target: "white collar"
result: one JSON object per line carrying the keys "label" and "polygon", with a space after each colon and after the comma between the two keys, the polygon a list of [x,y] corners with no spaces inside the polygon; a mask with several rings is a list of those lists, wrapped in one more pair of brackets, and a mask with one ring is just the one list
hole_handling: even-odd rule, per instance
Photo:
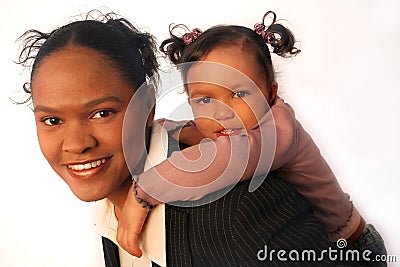
{"label": "white collar", "polygon": [[[144,266],[151,266],[151,260],[161,266],[166,266],[165,226],[165,206],[163,205],[157,205],[149,214],[142,231],[141,239],[139,245],[143,252],[142,258],[131,256],[125,252],[122,258],[120,257],[121,263],[128,261],[132,264],[127,264],[125,265]],[[107,198],[96,202],[95,224],[96,230],[100,235],[105,237],[117,244],[116,239],[116,232],[118,223],[114,211],[114,206]],[[159,163],[167,158],[168,144],[168,136],[166,131],[156,122],[153,122],[152,131],[148,156],[146,160],[144,169],[146,170]],[[119,246],[120,252],[122,250]]]}

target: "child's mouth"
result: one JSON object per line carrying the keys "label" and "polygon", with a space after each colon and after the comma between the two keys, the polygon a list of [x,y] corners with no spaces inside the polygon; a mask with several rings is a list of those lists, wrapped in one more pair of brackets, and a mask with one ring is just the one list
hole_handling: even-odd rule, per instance
{"label": "child's mouth", "polygon": [[220,133],[226,135],[230,135],[234,133],[236,131],[232,129],[225,129],[221,131],[220,132]]}
{"label": "child's mouth", "polygon": [[238,134],[240,133],[240,129],[223,129],[221,130],[216,132],[217,136],[228,136]]}

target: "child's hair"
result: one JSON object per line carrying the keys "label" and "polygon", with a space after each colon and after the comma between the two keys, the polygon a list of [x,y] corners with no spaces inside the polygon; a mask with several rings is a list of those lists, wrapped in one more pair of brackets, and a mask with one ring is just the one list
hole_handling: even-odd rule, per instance
{"label": "child's hair", "polygon": [[27,103],[31,98],[31,89],[30,85],[37,69],[42,61],[48,56],[69,46],[74,45],[88,48],[98,52],[110,61],[121,73],[125,77],[137,88],[150,79],[158,82],[157,70],[159,66],[156,57],[157,46],[154,37],[148,33],[142,33],[136,28],[126,19],[120,18],[114,13],[100,14],[99,18],[95,19],[87,19],[93,16],[93,13],[98,11],[90,11],[87,16],[86,19],[70,23],[48,33],[44,33],[37,30],[30,30],[24,33],[19,39],[24,43],[17,63],[31,68],[30,82],[26,82],[23,86],[23,90],[30,95],[23,103]]}
{"label": "child's hair", "polygon": [[[262,23],[255,24],[255,30],[246,27],[234,25],[220,25],[212,27],[203,32],[198,29],[193,29],[192,33],[188,33],[183,36],[174,35],[174,31],[182,27],[188,28],[181,24],[170,27],[170,38],[163,41],[160,47],[161,50],[173,64],[177,65],[181,72],[185,85],[186,83],[186,76],[191,64],[181,64],[183,63],[199,61],[201,60],[216,47],[231,46],[240,46],[252,52],[261,67],[265,69],[266,78],[268,82],[272,82],[275,78],[270,52],[269,45],[272,47],[272,52],[283,57],[289,57],[297,54],[301,51],[295,47],[295,39],[293,33],[288,29],[282,25],[276,22],[276,16],[274,12],[269,11],[264,15]],[[271,14],[273,15],[273,21],[267,28],[264,24],[265,18]],[[186,38],[189,34],[189,40]]]}

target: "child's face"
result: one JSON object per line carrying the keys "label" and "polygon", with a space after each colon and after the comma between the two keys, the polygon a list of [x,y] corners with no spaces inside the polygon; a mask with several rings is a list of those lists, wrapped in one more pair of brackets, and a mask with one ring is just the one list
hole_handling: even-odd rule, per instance
{"label": "child's face", "polygon": [[[45,58],[39,66],[32,80],[32,95],[37,132],[41,150],[48,162],[55,171],[68,185],[76,196],[82,200],[87,201],[99,200],[117,191],[130,174],[125,162],[122,146],[122,128],[125,112],[135,88],[113,68],[111,63],[97,53],[87,48],[75,47],[70,47],[66,49],[56,52]],[[138,132],[137,142],[142,141],[143,126]],[[137,159],[142,157],[142,152],[137,151]],[[133,142],[133,146],[137,145]]]}
{"label": "child's face", "polygon": [[187,84],[189,99],[194,116],[196,125],[198,129],[204,136],[214,140],[220,136],[237,134],[258,124],[258,120],[268,111],[271,100],[275,98],[277,87],[275,82],[268,84],[264,70],[260,67],[253,54],[243,51],[240,46],[233,46],[229,47],[220,47],[213,50],[197,64],[190,68],[187,75]]}

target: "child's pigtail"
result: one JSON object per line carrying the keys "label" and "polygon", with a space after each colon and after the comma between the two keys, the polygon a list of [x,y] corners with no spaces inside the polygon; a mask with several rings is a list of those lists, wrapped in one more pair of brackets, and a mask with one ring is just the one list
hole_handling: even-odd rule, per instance
{"label": "child's pigtail", "polygon": [[[295,47],[296,40],[293,34],[289,29],[282,25],[276,22],[276,14],[272,11],[268,11],[263,17],[262,22],[255,24],[254,28],[255,32],[261,36],[264,40],[266,44],[270,45],[272,48],[272,52],[282,57],[289,57],[297,55],[301,50]],[[266,17],[272,13],[272,21],[269,27],[265,26],[265,21]]]}
{"label": "child's pigtail", "polygon": [[266,30],[269,32],[273,33],[274,35],[278,35],[278,37],[275,37],[275,41],[270,44],[273,49],[273,51],[272,52],[282,57],[289,57],[297,55],[301,50],[295,47],[296,40],[292,32],[287,28],[280,24],[273,24]]}
{"label": "child's pigtail", "polygon": [[[165,55],[172,63],[176,65],[182,63],[181,58],[186,46],[196,39],[198,35],[194,36],[190,33],[186,33],[190,30],[183,24],[174,25],[172,24],[169,26],[170,38],[163,41],[159,47],[161,52],[165,54]],[[174,33],[175,32],[180,30],[181,28],[187,32],[180,36]],[[185,36],[192,36],[192,39],[188,40]],[[202,33],[200,31],[198,34]]]}

